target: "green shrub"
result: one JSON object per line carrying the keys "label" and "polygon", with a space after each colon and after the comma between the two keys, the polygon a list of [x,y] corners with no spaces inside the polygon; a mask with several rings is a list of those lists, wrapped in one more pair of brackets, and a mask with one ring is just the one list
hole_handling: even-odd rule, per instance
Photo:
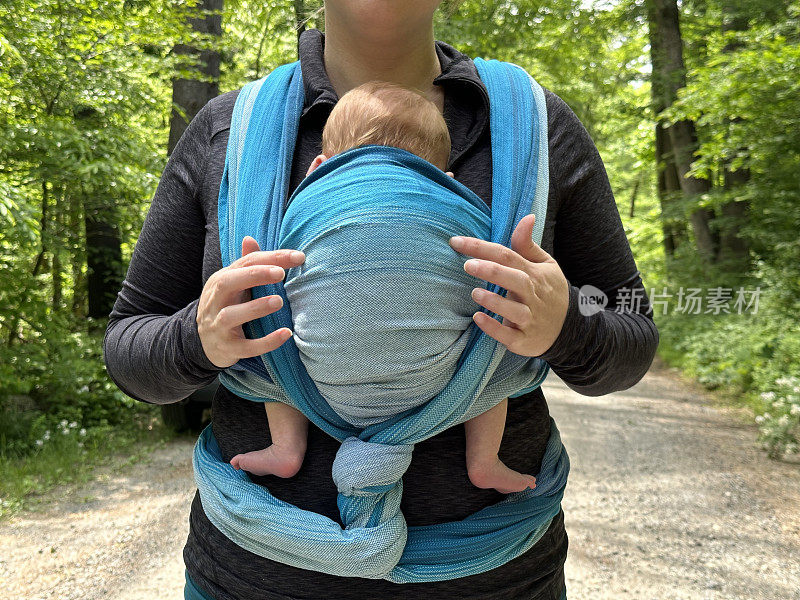
{"label": "green shrub", "polygon": [[47,430],[55,431],[61,422],[75,423],[78,430],[118,425],[129,421],[137,414],[149,409],[147,405],[130,398],[120,391],[107,375],[102,356],[102,335],[97,333],[73,332],[55,322],[50,322],[41,331],[40,343],[0,346],[0,375],[4,383],[0,391],[0,456],[19,457],[29,454],[36,449],[35,441],[40,440]]}
{"label": "green shrub", "polygon": [[768,404],[768,409],[762,414],[755,417],[760,429],[759,440],[772,459],[785,455],[798,452],[798,435],[800,435],[800,377],[784,377],[774,382],[774,389],[761,394],[761,399]]}

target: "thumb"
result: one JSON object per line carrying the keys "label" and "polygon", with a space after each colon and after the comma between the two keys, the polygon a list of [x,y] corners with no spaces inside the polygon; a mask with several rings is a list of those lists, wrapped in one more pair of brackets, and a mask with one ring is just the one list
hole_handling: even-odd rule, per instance
{"label": "thumb", "polygon": [[512,235],[510,248],[529,261],[536,263],[548,262],[553,261],[552,257],[546,252],[536,243],[532,239],[534,223],[536,219],[535,215],[531,213],[522,218],[517,225]]}
{"label": "thumb", "polygon": [[245,236],[242,241],[242,257],[252,252],[260,250],[259,244],[253,237],[249,236]]}

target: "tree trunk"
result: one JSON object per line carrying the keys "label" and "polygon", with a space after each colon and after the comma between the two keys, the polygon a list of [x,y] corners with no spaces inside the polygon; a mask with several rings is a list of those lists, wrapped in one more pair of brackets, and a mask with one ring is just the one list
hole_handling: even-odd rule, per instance
{"label": "tree trunk", "polygon": [[659,30],[655,26],[655,7],[651,2],[648,6],[649,37],[651,60],[651,92],[653,112],[656,120],[655,131],[655,155],[657,175],[657,190],[661,211],[661,221],[664,250],[668,257],[672,257],[679,243],[679,232],[682,222],[675,218],[674,204],[675,196],[681,190],[672,153],[671,143],[660,114],[665,109],[664,74],[665,56]]}
{"label": "tree trunk", "polygon": [[671,147],[667,133],[662,124],[657,122],[655,136],[656,159],[657,165],[657,190],[661,211],[661,221],[663,236],[663,243],[666,255],[672,257],[680,243],[681,236],[680,232],[683,228],[680,220],[674,217],[674,206],[676,193],[681,192],[674,163],[672,159]]}
{"label": "tree trunk", "polygon": [[[189,67],[212,79],[212,81],[200,81],[195,79],[173,78],[172,109],[167,154],[171,155],[172,151],[191,120],[207,102],[219,94],[219,84],[221,56],[218,50],[210,49],[200,49],[181,44],[174,47],[174,53],[199,57],[202,64],[199,68],[195,66]],[[188,21],[195,32],[222,37],[221,14],[224,0],[202,0],[192,12],[201,11],[214,11],[214,14],[202,14],[196,17],[188,17]]]}
{"label": "tree trunk", "polygon": [[73,283],[71,305],[71,313],[74,318],[81,319],[86,316],[86,279],[84,273],[83,266],[86,262],[85,248],[82,221],[82,211],[83,205],[81,199],[84,193],[79,194],[69,194],[68,199],[69,225],[67,233],[69,237],[69,244],[72,266],[72,279]]}
{"label": "tree trunk", "polygon": [[[738,190],[749,182],[751,172],[746,168],[732,169],[729,159],[724,165],[723,175],[725,189],[732,195],[732,199],[725,203],[721,208],[721,213],[724,218],[721,230],[718,261],[726,263],[728,268],[737,272],[742,272],[746,269],[749,256],[749,246],[745,239],[740,236],[741,227],[746,223],[749,211],[749,202],[735,198]],[[736,1],[727,0],[723,5],[723,19],[722,28],[723,32],[736,31],[746,31],[748,27],[748,17]],[[727,43],[722,52],[728,54],[732,53],[741,48],[743,44],[738,41],[732,41]],[[737,117],[732,120],[732,126],[740,122],[741,118]],[[741,148],[740,152],[746,152],[746,148]]]}
{"label": "tree trunk", "polygon": [[116,225],[118,217],[115,201],[111,199],[93,200],[85,198],[86,251],[87,273],[88,316],[97,319],[106,318],[111,311],[124,275],[122,263],[119,229]]}
{"label": "tree trunk", "polygon": [[54,191],[53,232],[51,246],[52,252],[51,274],[52,284],[52,309],[55,314],[59,312],[63,294],[62,290],[61,255],[62,228],[63,217],[61,213],[63,190],[55,186]]}
{"label": "tree trunk", "polygon": [[294,5],[296,26],[297,36],[299,41],[299,37],[305,29],[305,12],[306,14],[305,4],[304,0],[294,0]]}
{"label": "tree trunk", "polygon": [[[87,269],[85,284],[86,294],[87,316],[97,320],[108,317],[124,278],[124,268],[121,257],[121,237],[118,226],[119,216],[116,199],[113,194],[100,194],[88,195],[80,185],[79,202],[82,206],[74,220],[78,222],[82,211],[85,231],[85,257]],[[76,124],[81,128],[88,130],[103,128],[102,117],[98,111],[90,107],[76,107],[75,114]],[[77,227],[70,232],[70,236],[80,236]]]}
{"label": "tree trunk", "polygon": [[41,271],[47,268],[47,253],[49,246],[48,242],[49,230],[48,224],[49,218],[49,193],[47,181],[42,181],[42,202],[40,226],[40,250],[35,261],[32,274],[35,278]]}
{"label": "tree trunk", "polygon": [[[662,84],[660,90],[665,108],[671,106],[677,98],[677,91],[686,86],[686,76],[683,55],[683,41],[681,35],[677,0],[650,0],[649,13],[651,29],[663,49],[663,67],[660,74]],[[667,131],[672,150],[672,155],[677,173],[680,187],[686,197],[696,202],[700,202],[700,197],[711,189],[711,182],[707,179],[688,176],[697,146],[697,141],[694,123],[688,119],[674,123]],[[713,261],[716,255],[716,243],[709,224],[713,218],[713,211],[697,207],[690,214],[690,221],[695,237],[698,252],[706,261]]]}

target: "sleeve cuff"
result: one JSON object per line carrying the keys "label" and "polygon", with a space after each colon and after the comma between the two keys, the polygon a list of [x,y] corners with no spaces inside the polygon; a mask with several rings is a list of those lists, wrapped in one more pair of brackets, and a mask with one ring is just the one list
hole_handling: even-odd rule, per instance
{"label": "sleeve cuff", "polygon": [[592,317],[583,316],[579,309],[579,291],[577,287],[569,284],[569,296],[567,313],[561,331],[550,348],[538,357],[544,360],[553,367],[566,366],[574,364],[576,357],[584,355],[583,346],[586,342],[584,335],[589,328],[589,321]]}
{"label": "sleeve cuff", "polygon": [[190,303],[183,311],[181,338],[184,354],[193,370],[193,374],[200,378],[218,373],[224,369],[216,365],[209,360],[202,345],[198,330],[197,317],[197,307],[199,302],[199,298]]}

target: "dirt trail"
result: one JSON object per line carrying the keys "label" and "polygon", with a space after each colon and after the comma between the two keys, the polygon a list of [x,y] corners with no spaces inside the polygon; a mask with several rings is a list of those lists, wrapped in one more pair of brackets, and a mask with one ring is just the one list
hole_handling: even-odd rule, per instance
{"label": "dirt trail", "polygon": [[[570,547],[567,571],[569,600],[619,598],[716,600],[729,599],[800,600],[800,464],[771,462],[755,446],[755,431],[733,412],[712,407],[704,395],[659,366],[631,390],[599,398],[580,397],[552,375],[545,384],[546,394],[570,455],[572,468],[564,503]],[[96,481],[83,487],[53,491],[41,511],[24,513],[0,525],[0,589],[7,600],[141,600],[182,598],[183,568],[181,553],[187,535],[189,505],[194,493],[191,464],[192,441],[183,438],[153,453],[148,461],[126,468],[122,474],[103,472]]]}
{"label": "dirt trail", "polygon": [[772,462],[756,447],[754,428],[733,411],[714,408],[705,395],[662,368],[654,369],[631,390],[598,398],[579,396],[558,380],[550,381],[546,394],[570,455],[572,467],[563,505],[570,546],[566,571],[570,599],[605,599],[800,600],[800,464]]}

